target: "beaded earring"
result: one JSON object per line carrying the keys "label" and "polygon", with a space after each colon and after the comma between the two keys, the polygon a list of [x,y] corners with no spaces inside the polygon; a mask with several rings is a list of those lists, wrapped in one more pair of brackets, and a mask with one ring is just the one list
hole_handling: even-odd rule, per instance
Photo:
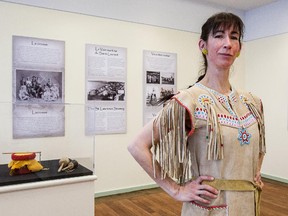
{"label": "beaded earring", "polygon": [[205,56],[206,55],[208,54],[208,50],[204,48],[203,47],[202,52]]}

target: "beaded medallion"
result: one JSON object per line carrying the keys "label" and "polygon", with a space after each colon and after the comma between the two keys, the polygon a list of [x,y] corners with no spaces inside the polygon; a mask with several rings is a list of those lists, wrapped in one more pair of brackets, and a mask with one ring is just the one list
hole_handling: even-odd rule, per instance
{"label": "beaded medallion", "polygon": [[252,135],[249,133],[248,132],[246,128],[241,127],[240,129],[239,127],[238,134],[238,140],[240,141],[240,145],[243,146],[244,144],[248,144],[246,145],[250,144],[250,139]]}

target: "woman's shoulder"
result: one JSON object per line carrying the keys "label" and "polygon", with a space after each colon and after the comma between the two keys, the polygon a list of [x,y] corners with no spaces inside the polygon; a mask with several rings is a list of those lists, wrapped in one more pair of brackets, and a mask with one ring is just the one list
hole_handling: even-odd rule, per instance
{"label": "woman's shoulder", "polygon": [[241,99],[249,103],[252,103],[259,107],[262,107],[262,101],[260,97],[259,97],[255,94],[250,91],[241,90],[237,90],[238,94],[239,94]]}
{"label": "woman's shoulder", "polygon": [[204,91],[206,90],[198,87],[197,84],[195,84],[186,89],[182,89],[177,92],[173,97],[173,99],[174,99],[182,104],[189,105],[189,107],[193,107],[194,106],[198,103],[199,97],[204,94],[207,94],[207,91]]}
{"label": "woman's shoulder", "polygon": [[250,99],[256,101],[262,100],[259,98],[261,97],[259,97],[255,94],[253,92],[241,89],[237,89],[238,94],[243,97],[247,97],[245,98]]}
{"label": "woman's shoulder", "polygon": [[175,95],[176,98],[189,98],[193,100],[197,98],[198,98],[199,95],[203,93],[203,90],[196,86],[197,85],[194,85],[190,86],[190,87],[186,89],[182,89],[178,91]]}
{"label": "woman's shoulder", "polygon": [[165,107],[168,104],[178,103],[180,105],[191,112],[194,110],[196,102],[196,97],[192,94],[191,93],[191,88],[187,88],[189,89],[184,89],[178,90],[176,94],[174,94],[170,100],[165,103],[166,105],[164,105]]}

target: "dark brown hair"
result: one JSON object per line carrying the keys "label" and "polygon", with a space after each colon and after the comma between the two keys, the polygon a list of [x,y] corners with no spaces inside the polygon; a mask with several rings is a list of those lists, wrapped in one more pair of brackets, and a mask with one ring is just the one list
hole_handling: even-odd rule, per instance
{"label": "dark brown hair", "polygon": [[[244,31],[244,24],[240,17],[234,14],[230,13],[222,12],[223,13],[218,13],[214,15],[207,19],[207,20],[202,26],[200,39],[201,39],[206,42],[208,41],[208,38],[210,34],[214,35],[219,29],[224,30],[228,29],[232,27],[235,31],[239,32],[239,40],[240,48],[242,42]],[[202,53],[204,60],[204,68],[200,71],[200,75],[197,81],[198,82],[202,80],[206,74],[208,63],[205,55],[203,54]]]}
{"label": "dark brown hair", "polygon": [[[221,12],[223,13],[218,13],[212,16],[203,24],[200,38],[205,41],[207,42],[210,34],[211,33],[214,35],[217,31],[221,29],[222,30],[230,29],[232,26],[235,31],[239,32],[239,38],[240,48],[242,42],[244,31],[244,24],[242,20],[237,16],[231,13]],[[198,82],[202,80],[206,74],[208,63],[205,55],[203,53],[204,62],[204,66],[203,70],[201,70],[199,74],[200,74],[197,81]],[[155,104],[156,105],[160,105],[175,95],[171,94],[159,99]],[[190,85],[188,88],[192,87],[194,85]]]}

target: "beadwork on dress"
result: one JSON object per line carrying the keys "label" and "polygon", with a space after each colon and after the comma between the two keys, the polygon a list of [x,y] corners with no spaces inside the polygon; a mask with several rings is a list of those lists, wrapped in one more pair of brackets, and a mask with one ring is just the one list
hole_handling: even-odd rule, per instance
{"label": "beadwork on dress", "polygon": [[243,146],[244,144],[248,144],[246,145],[250,144],[250,139],[252,135],[249,133],[248,132],[246,128],[239,128],[238,139],[239,140],[241,145]]}
{"label": "beadwork on dress", "polygon": [[198,99],[199,103],[205,108],[206,108],[206,103],[211,104],[211,105],[215,103],[214,102],[213,99],[209,96],[205,94],[203,94],[199,96]]}
{"label": "beadwork on dress", "polygon": [[[217,114],[218,120],[221,125],[224,125],[238,128],[242,126],[247,127],[255,123],[256,121],[256,120],[252,114],[251,112],[248,112],[244,115],[239,117],[239,120],[238,118],[231,115],[223,114]],[[202,108],[196,107],[194,114],[195,118],[205,120],[207,120],[207,110]]]}

